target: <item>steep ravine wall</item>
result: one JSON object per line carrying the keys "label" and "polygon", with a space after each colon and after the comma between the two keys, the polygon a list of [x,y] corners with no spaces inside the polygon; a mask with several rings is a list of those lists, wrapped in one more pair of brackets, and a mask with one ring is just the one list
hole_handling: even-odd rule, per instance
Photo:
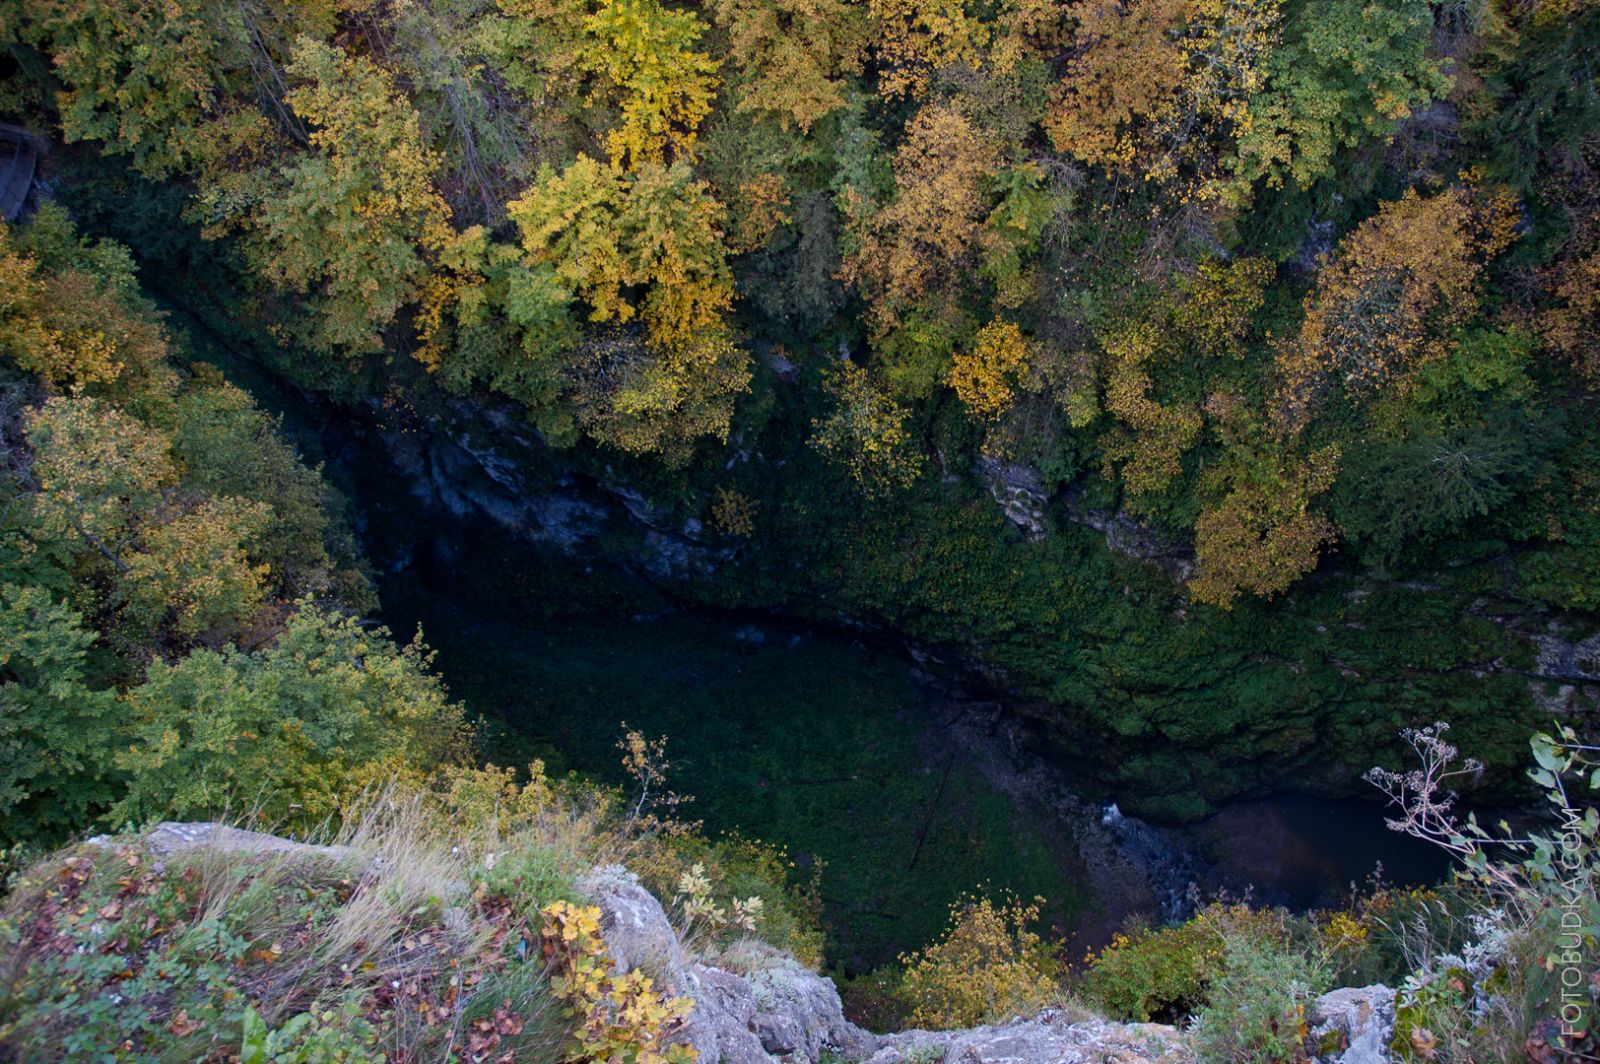
{"label": "steep ravine wall", "polygon": [[1050,756],[1072,772],[1082,794],[1154,823],[1195,823],[1230,803],[1290,791],[1325,798],[1359,795],[1364,770],[1399,757],[1398,730],[1447,718],[1463,750],[1490,765],[1484,802],[1507,808],[1530,799],[1521,780],[1528,735],[1556,718],[1600,723],[1600,619],[1552,610],[1517,595],[1508,560],[1475,571],[1404,580],[1335,562],[1269,604],[1245,602],[1230,614],[1189,604],[1180,583],[1190,561],[1187,548],[1091,501],[1080,485],[1056,491],[1026,467],[992,464],[926,484],[906,514],[860,506],[797,443],[729,444],[726,477],[765,496],[751,540],[716,534],[703,523],[710,495],[685,485],[724,482],[722,465],[685,480],[595,453],[551,451],[507,402],[430,394],[411,404],[366,403],[332,416],[315,396],[285,392],[283,398],[311,451],[354,496],[362,523],[400,532],[367,536],[368,555],[382,572],[423,571],[428,592],[504,598],[526,576],[560,601],[651,613],[678,605],[755,612],[787,622],[848,629],[866,641],[913,657],[927,675],[1029,719]]}
{"label": "steep ravine wall", "polygon": [[[1305,689],[1326,692],[1331,701],[1396,710],[1396,723],[1419,725],[1453,712],[1442,692],[1496,690],[1523,703],[1497,706],[1497,717],[1527,719],[1528,727],[1509,728],[1518,775],[1527,732],[1552,718],[1600,720],[1600,620],[1534,606],[1500,587],[1461,588],[1345,571],[1337,577],[1339,617],[1323,614],[1330,606],[1284,604],[1259,617],[1300,641],[1287,648],[1280,638],[1192,639],[1180,631],[1190,623],[1179,594],[1169,623],[1174,644],[1230,662],[1248,645],[1249,659],[1213,667],[1234,679],[1270,672],[1269,687],[1305,676]],[[696,602],[715,597],[732,571],[753,565],[741,547],[705,528],[700,519],[652,499],[609,468],[587,473],[563,471],[532,429],[518,421],[511,407],[457,398],[428,415],[406,418],[375,411],[369,434],[418,503],[469,526],[492,527],[537,549],[625,571],[666,595]],[[930,640],[883,617],[856,615],[846,606],[798,589],[782,606],[803,616],[872,633],[907,650],[932,677],[1005,696],[1008,706],[1047,725],[1065,747],[1118,738],[1104,731],[1080,736],[1085,716],[1079,695],[1040,697],[1060,676],[1010,672],[1017,640],[1047,643],[1062,633],[1018,628],[1001,654],[973,634]],[[1023,542],[1059,536],[1064,525],[1093,530],[1110,554],[1150,568],[1174,591],[1193,563],[1189,549],[1120,512],[1091,508],[1079,487],[1048,493],[1040,475],[1024,466],[987,462],[973,472]],[[1268,792],[1289,779],[1297,786],[1332,794],[1349,792],[1371,760],[1345,760],[1308,746],[1301,736],[1301,750],[1278,776],[1220,784],[1215,800]],[[1377,650],[1370,662],[1346,654],[1327,632],[1334,630],[1383,646],[1385,625],[1426,630],[1443,615],[1460,627],[1437,635],[1449,648],[1425,647],[1393,660]],[[791,460],[740,451],[732,459],[780,470]],[[1124,699],[1163,679],[1158,672],[1115,694]],[[1401,602],[1418,608],[1414,626],[1393,615]],[[1196,693],[1191,681],[1174,679],[1170,698]],[[1073,690],[1115,658],[1071,679]],[[1286,736],[1264,734],[1251,741],[1269,747]],[[1141,798],[1125,784],[1118,800]]]}

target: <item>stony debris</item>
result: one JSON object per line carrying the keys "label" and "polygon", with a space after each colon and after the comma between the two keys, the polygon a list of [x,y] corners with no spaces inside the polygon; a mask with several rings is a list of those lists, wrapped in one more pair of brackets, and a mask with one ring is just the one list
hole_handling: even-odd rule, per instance
{"label": "stony debris", "polygon": [[1379,983],[1365,987],[1338,989],[1315,999],[1306,1012],[1311,1028],[1309,1044],[1317,1064],[1385,1064],[1392,1059],[1388,1047],[1393,1034],[1396,1019],[1394,991]]}
{"label": "stony debris", "polygon": [[908,1031],[883,1038],[878,1049],[867,1060],[867,1064],[1019,1064],[1189,1064],[1196,1060],[1185,1034],[1174,1027],[1154,1024],[1122,1024],[1096,1018],[1086,1019],[1062,1009],[1045,1009],[1032,1019],[948,1032]]}

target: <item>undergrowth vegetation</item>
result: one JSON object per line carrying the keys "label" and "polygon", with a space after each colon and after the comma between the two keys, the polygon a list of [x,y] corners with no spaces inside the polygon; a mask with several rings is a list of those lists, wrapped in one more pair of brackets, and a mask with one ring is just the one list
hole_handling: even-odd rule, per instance
{"label": "undergrowth vegetation", "polygon": [[1181,922],[1165,926],[1129,925],[1106,946],[1075,959],[1037,932],[1038,907],[1012,899],[973,898],[956,905],[941,941],[846,986],[847,1005],[874,1027],[959,1028],[1028,1015],[1046,1006],[1067,1006],[1071,1014],[1180,1025],[1191,1030],[1196,1054],[1208,1064],[1296,1064],[1343,1047],[1335,1031],[1323,1045],[1311,1028],[1309,1006],[1316,996],[1336,987],[1390,986],[1397,1018],[1389,1048],[1400,1061],[1577,1060],[1597,1047],[1594,1020],[1600,1001],[1599,810],[1576,795],[1596,777],[1595,748],[1579,743],[1571,731],[1534,737],[1532,779],[1547,793],[1550,814],[1514,833],[1455,818],[1449,784],[1479,771],[1444,741],[1445,725],[1408,732],[1421,764],[1403,772],[1377,769],[1370,775],[1396,801],[1391,826],[1442,845],[1460,858],[1449,880],[1431,888],[1398,888],[1370,882],[1339,908],[1302,913],[1253,905],[1247,899],[1212,901]]}
{"label": "undergrowth vegetation", "polygon": [[453,769],[417,786],[390,785],[349,808],[339,824],[302,845],[221,830],[207,845],[164,851],[137,834],[102,836],[41,861],[14,879],[0,925],[0,1044],[18,1059],[196,1060],[215,1059],[339,1061],[620,1059],[635,1064],[691,1059],[667,1044],[689,1005],[639,971],[615,972],[580,880],[596,866],[627,864],[664,899],[684,887],[672,908],[684,942],[712,954],[754,935],[801,956],[816,955],[808,902],[789,889],[768,851],[750,842],[724,848],[682,825],[642,822],[619,792],[572,781],[550,781],[536,763],[528,775],[493,769]]}

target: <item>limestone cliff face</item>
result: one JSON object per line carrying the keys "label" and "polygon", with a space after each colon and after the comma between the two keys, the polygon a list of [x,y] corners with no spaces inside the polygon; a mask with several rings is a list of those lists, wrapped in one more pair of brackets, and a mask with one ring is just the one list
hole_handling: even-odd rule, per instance
{"label": "limestone cliff face", "polygon": [[[1361,792],[1360,773],[1391,753],[1393,730],[1371,726],[1376,719],[1422,725],[1424,712],[1479,732],[1472,752],[1488,761],[1507,802],[1516,801],[1524,748],[1505,741],[1507,721],[1533,732],[1554,717],[1573,719],[1600,714],[1600,639],[1592,617],[1538,603],[1521,591],[1513,554],[1465,581],[1441,572],[1433,583],[1335,562],[1243,624],[1189,606],[1176,591],[1193,567],[1190,545],[1105,504],[1079,484],[1060,488],[1028,465],[986,459],[971,474],[987,491],[981,502],[1006,517],[970,541],[935,524],[907,530],[905,549],[845,542],[807,553],[802,542],[830,543],[826,526],[809,536],[802,504],[746,544],[704,528],[690,499],[643,493],[624,468],[553,454],[509,406],[452,398],[424,415],[374,414],[366,435],[386,493],[404,495],[404,507],[442,517],[410,554],[443,561],[437,571],[447,581],[470,566],[455,530],[492,531],[585,573],[626,574],[670,601],[744,606],[862,630],[912,653],[929,673],[957,684],[998,691],[1065,754],[1087,747],[1105,755],[1073,759],[1072,769],[1136,816],[1164,822],[1198,819],[1231,800],[1289,789],[1329,796]],[[1028,568],[1055,545],[1092,542],[1086,527],[1116,560],[1108,577],[1088,564],[1078,580],[1063,569]],[[725,463],[799,491],[816,486],[789,472],[795,457],[734,445]],[[376,548],[375,561],[394,570],[411,562],[408,548]],[[1151,740],[1184,744],[1184,751],[1152,750]]]}

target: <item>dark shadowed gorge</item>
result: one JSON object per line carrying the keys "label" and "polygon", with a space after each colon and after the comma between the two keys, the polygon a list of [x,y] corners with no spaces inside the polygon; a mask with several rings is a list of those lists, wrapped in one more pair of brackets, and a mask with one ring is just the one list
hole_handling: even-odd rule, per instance
{"label": "dark shadowed gorge", "polygon": [[0,0],[0,1046],[0,1060],[617,1064],[1336,1064],[1600,1060],[1600,902],[1600,35],[1594,0]]}

